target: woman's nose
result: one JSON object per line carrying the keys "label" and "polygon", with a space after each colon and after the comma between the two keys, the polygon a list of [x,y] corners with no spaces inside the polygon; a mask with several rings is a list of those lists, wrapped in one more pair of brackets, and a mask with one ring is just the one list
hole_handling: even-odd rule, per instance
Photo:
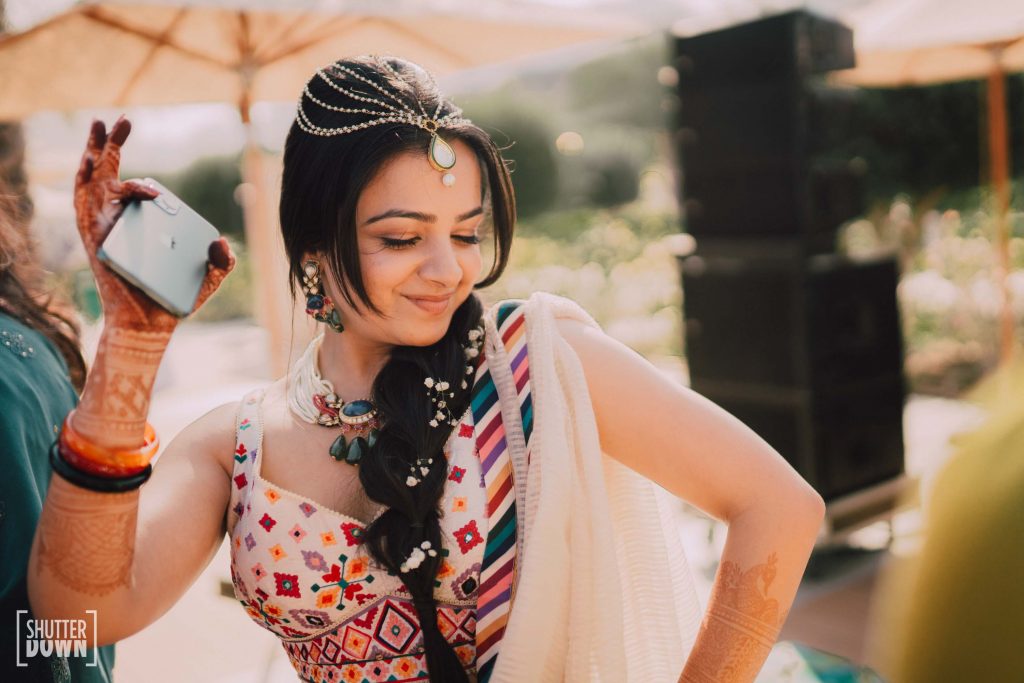
{"label": "woman's nose", "polygon": [[435,241],[429,250],[428,255],[421,267],[420,274],[424,279],[436,282],[449,289],[453,289],[459,282],[462,276],[462,269],[455,254],[454,247],[450,244],[450,240],[439,240]]}

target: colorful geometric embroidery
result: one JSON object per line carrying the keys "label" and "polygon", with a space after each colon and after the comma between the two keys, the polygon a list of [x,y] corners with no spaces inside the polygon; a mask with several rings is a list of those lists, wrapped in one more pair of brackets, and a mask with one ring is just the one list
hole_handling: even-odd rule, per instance
{"label": "colorful geometric embroidery", "polygon": [[301,594],[298,582],[298,576],[294,574],[286,574],[275,572],[274,575],[276,586],[276,595],[296,598],[300,598]]}
{"label": "colorful geometric embroidery", "polygon": [[[369,566],[366,560],[360,557],[350,558],[344,554],[337,556],[342,565],[332,564],[330,571],[322,576],[324,584],[314,583],[311,587],[313,593],[336,586],[339,590],[332,593],[330,604],[334,604],[334,600],[340,592],[345,598],[337,603],[336,608],[341,611],[346,608],[345,600],[352,600],[358,592],[362,591],[365,584],[369,584],[376,580],[374,576],[368,572]],[[322,603],[317,603],[321,606],[328,606]]]}
{"label": "colorful geometric embroidery", "polygon": [[455,532],[455,538],[463,554],[467,553],[474,547],[484,541],[476,525],[476,520],[471,520],[468,524]]}
{"label": "colorful geometric embroidery", "polygon": [[[261,479],[257,454],[263,434],[257,398],[243,399],[236,445],[230,508],[236,513],[228,518],[231,541],[231,574],[237,598],[255,621],[280,637],[298,674],[304,681],[426,681],[426,666],[416,609],[401,578],[372,563],[361,547],[366,529],[353,519]],[[455,474],[441,501],[444,547],[436,580],[439,610],[438,624],[466,668],[475,671],[475,598],[462,590],[475,590],[485,547],[486,489],[475,486],[480,479],[480,464],[476,454],[472,411],[468,409],[443,449]],[[456,530],[462,530],[462,543],[474,546],[467,552],[454,552]],[[462,576],[457,589],[451,582]]]}
{"label": "colorful geometric embroidery", "polygon": [[[422,634],[414,607],[409,600],[386,598],[366,609],[337,629],[310,639],[284,642],[286,651],[300,677],[308,681],[338,680],[365,681],[395,681],[400,682],[425,681],[427,676]],[[474,650],[475,622],[472,609],[439,604],[437,612],[439,630],[454,648],[461,662],[468,668],[473,667],[475,660]],[[289,613],[298,622],[304,622],[304,615]],[[332,671],[340,673],[340,678],[331,678],[331,667],[339,667]]]}
{"label": "colorful geometric embroidery", "polygon": [[325,559],[322,554],[316,551],[312,551],[302,550],[301,552],[306,567],[314,571],[321,572],[328,571],[329,567]]}
{"label": "colorful geometric embroidery", "polygon": [[347,543],[350,546],[358,546],[362,541],[364,530],[361,526],[353,523],[342,523],[340,526]]}
{"label": "colorful geometric embroidery", "polygon": [[460,599],[467,600],[473,598],[479,585],[477,578],[480,572],[480,565],[477,563],[470,567],[452,581],[451,586],[453,591]]}
{"label": "colorful geometric embroidery", "polygon": [[264,514],[258,523],[265,531],[270,532],[271,530],[277,523],[275,519],[271,517],[268,513],[264,513]]}

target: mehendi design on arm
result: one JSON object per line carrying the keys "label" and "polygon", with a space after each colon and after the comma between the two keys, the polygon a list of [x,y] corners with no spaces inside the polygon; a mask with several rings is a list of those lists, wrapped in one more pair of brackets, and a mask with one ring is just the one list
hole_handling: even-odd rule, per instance
{"label": "mehendi design on arm", "polygon": [[87,491],[55,478],[50,487],[38,528],[37,574],[47,569],[64,585],[78,592],[102,597],[120,587],[130,587],[138,507],[138,491],[116,494]]}
{"label": "mehendi design on arm", "polygon": [[722,564],[697,641],[700,645],[688,662],[681,680],[685,683],[728,683],[732,681],[753,681],[772,647],[785,620],[785,614],[781,614],[778,602],[767,594],[776,574],[777,556],[773,552],[766,562],[742,571],[737,562],[727,561]]}
{"label": "mehendi design on arm", "polygon": [[96,362],[90,376],[86,391],[74,419],[76,429],[87,434],[138,434],[141,442],[149,406],[151,390],[163,355],[170,338],[170,332],[147,332],[118,328],[105,331],[97,351]]}

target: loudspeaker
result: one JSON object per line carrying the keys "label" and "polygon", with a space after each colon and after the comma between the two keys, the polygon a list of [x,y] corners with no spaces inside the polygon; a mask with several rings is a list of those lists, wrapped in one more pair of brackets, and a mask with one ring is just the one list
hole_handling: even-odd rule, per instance
{"label": "loudspeaker", "polygon": [[898,476],[903,472],[904,455],[902,421],[904,386],[899,375],[879,377],[820,391],[780,389],[764,394],[753,391],[723,391],[694,383],[694,388],[743,422],[771,445],[829,502],[839,497]]}
{"label": "loudspeaker", "polygon": [[813,75],[856,66],[852,31],[843,24],[802,11],[794,11],[691,37],[681,38],[677,41],[677,68],[683,81],[696,87],[705,87],[728,83],[762,83],[770,81],[803,79]]}
{"label": "loudspeaker", "polygon": [[867,262],[853,262],[835,255],[806,258],[797,248],[768,252],[759,257],[750,257],[728,242],[717,252],[714,243],[701,242],[699,255],[686,258],[681,264],[684,299],[686,352],[693,381],[753,384],[784,387],[829,387],[866,376],[899,375],[902,367],[902,342],[896,295],[898,271],[895,259],[888,258]]}
{"label": "loudspeaker", "polygon": [[852,32],[843,25],[802,12],[790,13],[694,37],[675,40],[679,102],[677,144],[683,169],[682,195],[688,233],[712,237],[774,235],[801,235],[816,252],[833,250],[835,233],[842,223],[862,213],[864,162],[834,153],[845,140],[857,111],[858,91],[828,87],[812,77],[819,73],[853,66]]}
{"label": "loudspeaker", "polygon": [[699,254],[681,260],[684,301],[686,351],[692,387],[741,419],[775,448],[828,500],[899,474],[903,470],[902,417],[904,396],[901,331],[896,295],[898,268],[894,257],[857,263],[836,255],[808,256],[803,240],[701,240]]}

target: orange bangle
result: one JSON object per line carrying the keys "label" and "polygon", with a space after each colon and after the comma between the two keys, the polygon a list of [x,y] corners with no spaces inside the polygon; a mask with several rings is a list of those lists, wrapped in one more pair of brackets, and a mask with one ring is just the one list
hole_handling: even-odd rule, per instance
{"label": "orange bangle", "polygon": [[61,458],[69,465],[77,470],[101,477],[115,479],[134,476],[145,470],[145,466],[141,467],[117,467],[93,461],[74,451],[68,449],[61,443],[58,447]]}
{"label": "orange bangle", "polygon": [[71,458],[66,456],[71,453],[100,466],[122,472],[140,472],[152,459],[159,449],[159,441],[151,424],[147,422],[145,429],[145,443],[137,449],[121,450],[111,450],[90,442],[75,431],[71,424],[74,409],[65,418],[60,436],[61,451],[71,463]]}

